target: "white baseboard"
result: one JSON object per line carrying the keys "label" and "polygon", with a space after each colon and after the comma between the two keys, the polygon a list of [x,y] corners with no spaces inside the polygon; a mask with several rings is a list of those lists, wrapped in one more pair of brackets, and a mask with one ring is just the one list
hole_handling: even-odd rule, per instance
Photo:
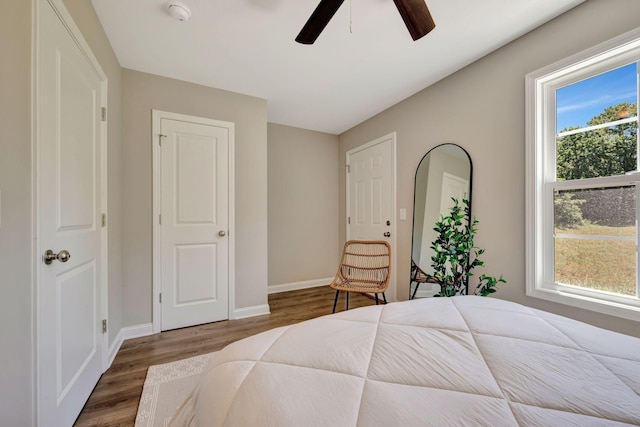
{"label": "white baseboard", "polygon": [[268,304],[253,306],[242,308],[236,308],[233,314],[233,317],[229,318],[235,320],[240,319],[257,316],[263,315],[270,314],[270,308]]}
{"label": "white baseboard", "polygon": [[109,347],[108,362],[105,371],[110,367],[123,343],[125,340],[140,337],[151,335],[153,334],[152,327],[152,323],[145,324],[121,328],[113,342]]}
{"label": "white baseboard", "polygon": [[105,371],[111,366],[123,342],[122,333],[122,329],[120,329],[120,330],[115,338],[113,343],[110,345],[109,350],[107,365],[105,368]]}
{"label": "white baseboard", "polygon": [[123,341],[129,339],[152,335],[153,333],[153,328],[152,323],[143,324],[139,325],[126,327],[122,328]]}
{"label": "white baseboard", "polygon": [[268,294],[278,293],[283,292],[304,289],[322,286],[328,285],[333,280],[333,276],[329,278],[325,278],[305,281],[289,283],[273,285],[268,285]]}

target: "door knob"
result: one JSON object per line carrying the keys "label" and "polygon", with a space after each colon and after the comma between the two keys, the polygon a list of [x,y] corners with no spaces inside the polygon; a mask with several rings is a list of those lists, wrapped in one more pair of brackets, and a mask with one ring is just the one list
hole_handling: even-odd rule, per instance
{"label": "door knob", "polygon": [[391,235],[391,233],[389,232],[385,232],[384,235],[386,237],[390,237]]}
{"label": "door knob", "polygon": [[226,232],[224,230],[220,230],[222,231],[218,231],[220,232],[218,233],[220,237],[222,237],[226,236]]}
{"label": "door knob", "polygon": [[49,249],[44,252],[43,258],[43,262],[47,265],[51,265],[55,259],[61,262],[66,262],[70,259],[71,255],[67,250],[63,250],[56,254],[51,250]]}

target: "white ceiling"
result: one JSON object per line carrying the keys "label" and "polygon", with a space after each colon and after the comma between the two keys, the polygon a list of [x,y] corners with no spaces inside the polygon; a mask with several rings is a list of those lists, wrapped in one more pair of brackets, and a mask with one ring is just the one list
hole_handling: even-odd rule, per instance
{"label": "white ceiling", "polygon": [[[268,101],[268,118],[270,122],[336,134],[343,132],[579,4],[585,0],[426,0],[437,27],[429,34],[416,42],[411,39],[392,0],[346,0],[314,45],[300,45],[294,39],[320,0],[182,0],[194,14],[188,22],[177,22],[166,13],[166,0],[91,0],[122,67],[263,98]],[[348,28],[351,10],[352,31]]]}

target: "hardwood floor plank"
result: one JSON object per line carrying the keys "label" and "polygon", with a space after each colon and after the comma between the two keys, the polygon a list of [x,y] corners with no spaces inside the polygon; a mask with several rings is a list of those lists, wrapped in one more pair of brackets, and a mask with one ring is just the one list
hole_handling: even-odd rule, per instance
{"label": "hardwood floor plank", "polygon": [[[328,286],[273,294],[269,296],[271,314],[244,319],[224,321],[164,332],[157,334],[125,341],[111,366],[102,376],[74,425],[79,427],[92,426],[133,426],[148,366],[166,363],[219,350],[231,343],[267,330],[330,314],[335,294]],[[374,305],[375,301],[361,294],[351,294],[349,304],[351,308]],[[341,294],[336,312],[344,311],[344,293]]]}

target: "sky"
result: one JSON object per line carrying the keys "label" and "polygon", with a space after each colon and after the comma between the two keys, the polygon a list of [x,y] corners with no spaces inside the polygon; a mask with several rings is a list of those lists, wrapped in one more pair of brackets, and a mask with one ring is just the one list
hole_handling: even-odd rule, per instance
{"label": "sky", "polygon": [[557,113],[557,133],[563,129],[573,126],[585,127],[587,121],[603,112],[608,107],[616,105],[622,102],[637,103],[637,62],[556,90]]}

